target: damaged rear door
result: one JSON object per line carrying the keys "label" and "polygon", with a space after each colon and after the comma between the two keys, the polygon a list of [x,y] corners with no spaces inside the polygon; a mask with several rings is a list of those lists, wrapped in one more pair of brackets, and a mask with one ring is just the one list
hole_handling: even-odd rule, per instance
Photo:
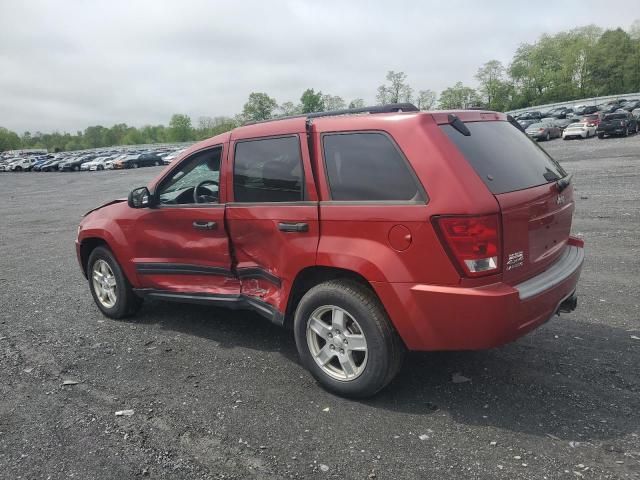
{"label": "damaged rear door", "polygon": [[282,323],[287,298],[296,274],[305,267],[315,264],[319,235],[317,195],[311,170],[304,121],[300,119],[298,132],[255,138],[244,138],[237,136],[231,140],[229,170],[226,176],[231,200],[226,209],[226,221],[231,241],[234,260],[234,270],[241,282],[241,293],[247,302],[277,323]]}

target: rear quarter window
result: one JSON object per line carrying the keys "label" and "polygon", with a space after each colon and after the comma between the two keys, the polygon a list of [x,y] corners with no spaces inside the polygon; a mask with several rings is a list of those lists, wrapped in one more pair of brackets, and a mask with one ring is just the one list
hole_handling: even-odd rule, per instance
{"label": "rear quarter window", "polygon": [[339,201],[380,201],[420,202],[425,200],[425,195],[407,161],[391,139],[387,135],[377,132],[350,132],[323,135],[323,146],[326,171],[332,200]]}
{"label": "rear quarter window", "polygon": [[456,146],[493,194],[498,194],[525,189],[549,183],[565,176],[566,173],[558,163],[525,134],[506,121],[486,121],[482,122],[470,122],[464,123],[472,135],[466,137],[450,125],[440,125],[441,129]]}

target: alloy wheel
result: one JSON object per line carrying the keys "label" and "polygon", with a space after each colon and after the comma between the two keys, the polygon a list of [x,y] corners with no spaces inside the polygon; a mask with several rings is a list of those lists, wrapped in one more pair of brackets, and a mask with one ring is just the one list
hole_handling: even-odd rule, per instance
{"label": "alloy wheel", "polygon": [[92,282],[95,293],[99,301],[104,307],[109,309],[115,306],[117,299],[117,282],[114,274],[108,263],[104,259],[99,259],[93,264],[92,275]]}
{"label": "alloy wheel", "polygon": [[336,306],[326,305],[318,308],[312,313],[307,323],[306,335],[308,347],[313,359],[325,374],[337,380],[346,381],[352,381],[362,374],[367,364],[368,352],[366,338],[358,322],[345,310]]}

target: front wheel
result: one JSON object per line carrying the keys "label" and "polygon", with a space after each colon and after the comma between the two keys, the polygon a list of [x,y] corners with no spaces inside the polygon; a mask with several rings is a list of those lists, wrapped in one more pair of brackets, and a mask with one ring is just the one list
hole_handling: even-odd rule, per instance
{"label": "front wheel", "polygon": [[372,396],[383,388],[395,377],[401,366],[405,349],[376,295],[366,287],[355,282],[346,280],[336,280],[319,284],[308,291],[299,303],[295,313],[294,330],[297,348],[303,364],[323,387],[339,395],[357,398]]}
{"label": "front wheel", "polygon": [[600,139],[604,139],[604,134],[602,133],[598,133],[598,138]]}
{"label": "front wheel", "polygon": [[87,266],[87,275],[92,296],[96,304],[104,315],[111,318],[118,319],[135,314],[142,304],[142,299],[136,295],[115,258],[108,248],[100,246],[95,248],[90,255]]}

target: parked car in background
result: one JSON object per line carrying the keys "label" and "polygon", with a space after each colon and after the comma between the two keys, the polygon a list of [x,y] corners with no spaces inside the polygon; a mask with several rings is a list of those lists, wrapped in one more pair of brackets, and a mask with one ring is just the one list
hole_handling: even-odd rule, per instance
{"label": "parked car in background", "polygon": [[635,109],[640,108],[640,100],[634,99],[630,99],[630,100],[623,104],[622,107],[625,110],[630,112],[634,110]]}
{"label": "parked car in background", "polygon": [[601,119],[601,115],[596,113],[597,114],[586,115],[583,117],[583,121],[589,125],[587,126],[592,126],[597,127],[600,123]]}
{"label": "parked car in background", "polygon": [[187,148],[183,148],[170,153],[162,158],[163,158],[163,162],[165,165],[169,164],[182,154],[186,149]]}
{"label": "parked car in background", "polygon": [[573,123],[568,126],[563,130],[562,135],[562,139],[567,140],[573,138],[588,138],[596,135],[596,126],[585,122],[581,122],[577,123]]}
{"label": "parked car in background", "polygon": [[58,171],[59,166],[66,161],[73,157],[61,157],[63,158],[54,159],[44,164],[40,167],[40,170],[44,172]]}
{"label": "parked car in background", "polygon": [[569,124],[580,122],[580,118],[566,118],[562,119],[557,119],[555,123],[561,130],[562,132]]}
{"label": "parked car in background", "polygon": [[11,166],[14,162],[20,160],[17,158],[8,158],[0,162],[0,172],[6,172],[11,171]]}
{"label": "parked car in background", "polygon": [[15,161],[10,164],[10,170],[16,172],[26,171],[30,171],[33,165],[37,161],[35,157],[21,157]]}
{"label": "parked car in background", "polygon": [[103,156],[99,156],[88,162],[82,164],[81,170],[89,171],[104,170],[104,162],[113,157]]}
{"label": "parked car in background", "polygon": [[557,107],[548,111],[545,116],[552,117],[559,119],[564,119],[573,112],[573,109],[569,107]]}
{"label": "parked car in background", "polygon": [[599,111],[597,106],[578,106],[576,107],[575,107],[573,112],[572,117],[578,117],[593,114]]}
{"label": "parked car in background", "polygon": [[532,124],[526,128],[525,133],[530,137],[539,141],[545,140],[549,140],[553,138],[558,138],[562,135],[562,131],[556,124],[549,121],[550,122],[541,122]]}
{"label": "parked car in background", "polygon": [[92,161],[93,162],[89,162],[89,170],[92,171],[101,171],[106,169],[106,166],[105,168],[106,163],[114,159],[114,156],[105,156]]}
{"label": "parked car in background", "polygon": [[638,129],[638,124],[636,119],[630,112],[622,111],[624,112],[611,113],[604,116],[597,128],[597,132],[598,138],[602,139],[608,136],[627,136],[632,133],[637,133]]}
{"label": "parked car in background", "polygon": [[109,160],[105,161],[104,165],[104,169],[107,170],[113,170],[115,162],[125,159],[128,155],[126,154],[117,154],[116,156]]}
{"label": "parked car in background", "polygon": [[63,172],[70,171],[80,171],[82,165],[94,159],[96,155],[84,155],[64,162],[58,165],[58,170]]}
{"label": "parked car in background", "polygon": [[153,153],[143,153],[139,154],[128,155],[124,158],[114,162],[113,167],[116,169],[123,169],[144,167],[153,166],[158,166],[163,164],[162,160],[157,154]]}

